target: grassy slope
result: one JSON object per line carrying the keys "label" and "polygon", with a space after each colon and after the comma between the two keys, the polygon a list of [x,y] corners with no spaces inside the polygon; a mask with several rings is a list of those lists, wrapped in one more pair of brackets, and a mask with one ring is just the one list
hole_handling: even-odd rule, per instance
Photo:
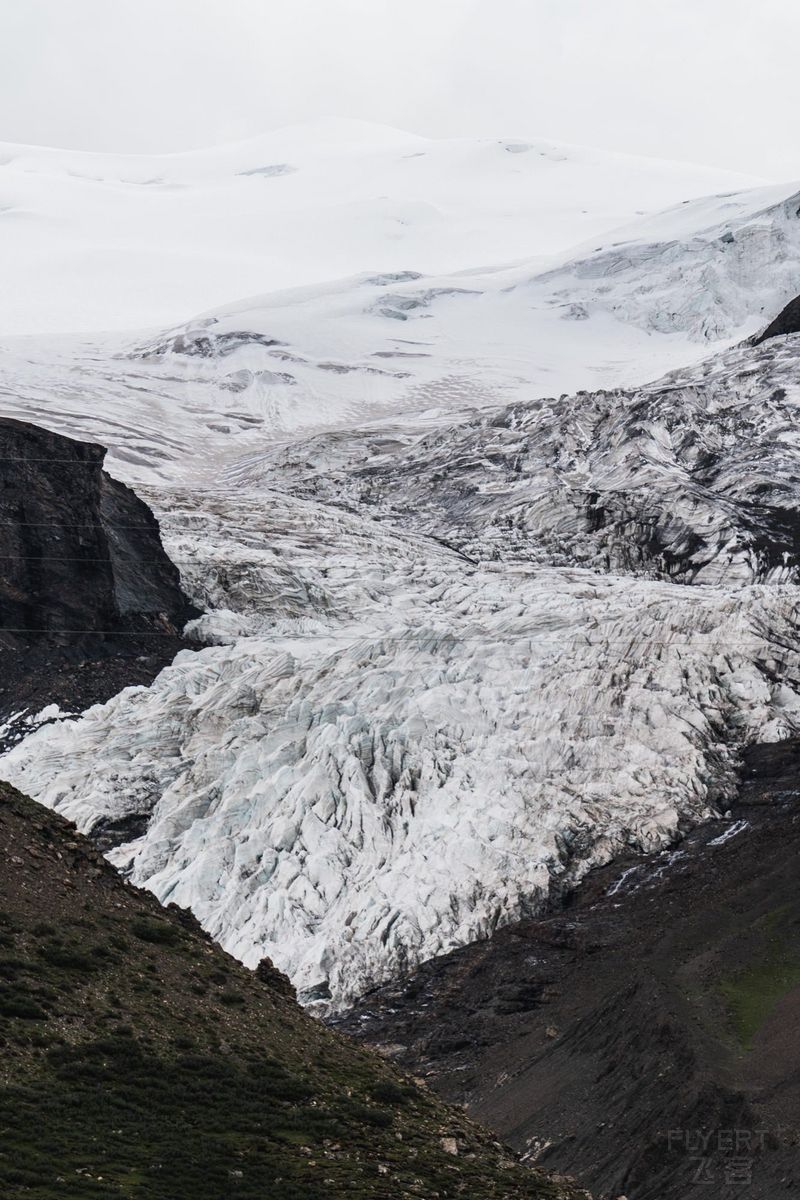
{"label": "grassy slope", "polygon": [[261,981],[208,940],[185,913],[161,909],[150,895],[126,885],[71,825],[0,784],[0,1047],[0,1196],[36,1199],[126,1197],[153,1200],[328,1200],[373,1197],[469,1197],[479,1200],[574,1196],[572,1190],[521,1167],[486,1133],[387,1063],[309,1018],[280,987]]}
{"label": "grassy slope", "polygon": [[731,976],[721,979],[720,988],[741,1047],[746,1051],[750,1051],[758,1034],[766,1025],[783,999],[800,986],[800,954],[797,947],[797,933],[792,937],[791,920],[794,906],[786,904],[768,912],[761,920],[753,923],[750,940],[751,959],[746,966]]}

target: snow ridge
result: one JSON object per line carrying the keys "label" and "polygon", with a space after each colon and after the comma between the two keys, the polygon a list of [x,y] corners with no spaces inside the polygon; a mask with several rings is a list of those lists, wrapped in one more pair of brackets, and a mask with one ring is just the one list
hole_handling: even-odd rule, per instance
{"label": "snow ridge", "polygon": [[0,240],[8,300],[0,299],[0,335],[147,328],[173,323],[229,298],[366,271],[416,269],[433,274],[562,250],[644,213],[690,197],[754,185],[758,181],[719,170],[538,142],[523,143],[497,139],[427,139],[363,121],[312,122],[209,150],[159,155],[96,154],[0,143]]}

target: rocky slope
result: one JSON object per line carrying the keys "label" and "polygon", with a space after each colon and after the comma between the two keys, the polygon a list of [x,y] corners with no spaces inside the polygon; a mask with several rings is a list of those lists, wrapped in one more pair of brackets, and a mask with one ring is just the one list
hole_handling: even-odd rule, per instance
{"label": "rocky slope", "polygon": [[196,613],[180,590],[178,573],[161,544],[158,524],[149,508],[130,489],[101,470],[106,450],[96,444],[74,441],[31,424],[0,418],[0,661],[4,684],[0,700],[0,717],[15,718],[3,731],[7,740],[26,727],[26,718],[50,703],[63,704],[70,712],[107,697],[131,682],[148,683],[181,646],[182,624]]}
{"label": "rocky slope", "polygon": [[422,1074],[445,1097],[465,1104],[534,1162],[573,1173],[599,1197],[662,1200],[714,1197],[772,1200],[795,1193],[800,1182],[800,910],[796,882],[800,837],[800,743],[796,740],[749,750],[741,796],[727,817],[691,834],[675,850],[644,858],[631,858],[591,873],[563,910],[498,931],[492,938],[425,964],[410,979],[374,993],[349,1015],[343,1026]]}
{"label": "rocky slope", "polygon": [[253,1200],[396,1200],[400,1197],[452,1200],[577,1200],[577,1190],[521,1166],[492,1138],[406,1075],[306,1016],[294,1001],[288,981],[267,963],[251,973],[216,947],[184,911],[161,908],[151,895],[127,886],[86,840],[66,823],[3,785],[0,795],[0,1044],[0,1190],[5,1200],[136,1198],[143,1200],[216,1200],[222,1196]]}
{"label": "rocky slope", "polygon": [[800,332],[800,297],[796,297],[787,305],[773,322],[755,339],[754,344],[758,345],[772,337],[783,336]]}

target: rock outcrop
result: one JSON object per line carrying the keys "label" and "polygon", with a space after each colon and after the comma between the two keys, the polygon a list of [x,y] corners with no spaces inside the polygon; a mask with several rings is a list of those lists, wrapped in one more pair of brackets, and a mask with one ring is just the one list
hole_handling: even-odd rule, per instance
{"label": "rock outcrop", "polygon": [[758,345],[773,337],[791,334],[800,332],[800,295],[789,302],[770,325],[755,339],[754,344]]}
{"label": "rock outcrop", "polygon": [[73,710],[109,696],[127,683],[148,682],[181,646],[181,627],[196,612],[181,591],[178,572],[162,547],[158,524],[148,507],[132,490],[103,471],[104,447],[77,441],[24,422],[0,418],[0,664],[4,676],[0,702],[0,714],[7,716],[54,702]]}
{"label": "rock outcrop", "polygon": [[797,1190],[800,1117],[800,908],[796,884],[800,831],[797,778],[800,767],[800,739],[752,747],[746,754],[741,799],[721,822],[696,829],[674,850],[611,864],[592,873],[567,906],[545,917],[507,926],[489,939],[424,964],[410,979],[378,989],[347,1017],[343,1028],[382,1048],[448,1099],[460,1103],[538,1165],[572,1174],[598,1197],[634,1200],[703,1200],[773,1200]]}

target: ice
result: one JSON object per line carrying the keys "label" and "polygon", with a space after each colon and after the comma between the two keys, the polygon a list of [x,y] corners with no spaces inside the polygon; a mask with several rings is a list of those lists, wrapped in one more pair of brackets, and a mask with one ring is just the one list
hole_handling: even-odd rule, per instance
{"label": "ice", "polygon": [[[713,173],[531,142],[433,141],[348,122],[275,134],[221,150],[144,160],[17,149],[0,177],[32,215],[19,247],[14,327],[63,329],[67,310],[87,335],[6,338],[0,346],[0,384],[8,413],[109,445],[109,469],[139,489],[155,510],[185,587],[206,611],[186,632],[203,648],[184,652],[147,688],[131,688],[79,717],[56,720],[33,732],[2,759],[2,776],[87,829],[133,815],[148,819],[144,835],[113,850],[112,860],[163,900],[188,905],[226,948],[251,965],[268,953],[313,1004],[340,1007],[378,981],[532,912],[621,851],[667,849],[682,828],[723,812],[736,791],[741,747],[796,734],[800,720],[800,661],[797,648],[800,476],[796,337],[740,346],[796,293],[800,251],[797,185],[755,189]],[[106,314],[159,327],[138,333],[96,333]],[[86,290],[65,300],[77,269],[69,254],[81,254]],[[121,240],[98,250],[113,211]],[[35,273],[31,237],[49,266]],[[674,206],[631,223],[635,210]]]}
{"label": "ice", "polygon": [[3,776],[89,830],[97,821],[149,813],[148,832],[110,857],[163,900],[188,905],[228,950],[253,965],[266,953],[291,975],[306,1000],[338,1006],[412,963],[490,933],[497,925],[538,910],[552,893],[623,850],[668,846],[681,822],[701,820],[724,808],[736,789],[737,748],[747,741],[784,736],[798,727],[797,597],[794,587],[703,588],[560,568],[491,561],[475,566],[435,540],[285,494],[256,492],[236,496],[161,495],[167,545],[184,561],[195,546],[185,579],[196,595],[221,607],[203,619],[203,633],[221,644],[181,656],[148,688],[129,689],[80,718],[34,733],[2,761]]}

